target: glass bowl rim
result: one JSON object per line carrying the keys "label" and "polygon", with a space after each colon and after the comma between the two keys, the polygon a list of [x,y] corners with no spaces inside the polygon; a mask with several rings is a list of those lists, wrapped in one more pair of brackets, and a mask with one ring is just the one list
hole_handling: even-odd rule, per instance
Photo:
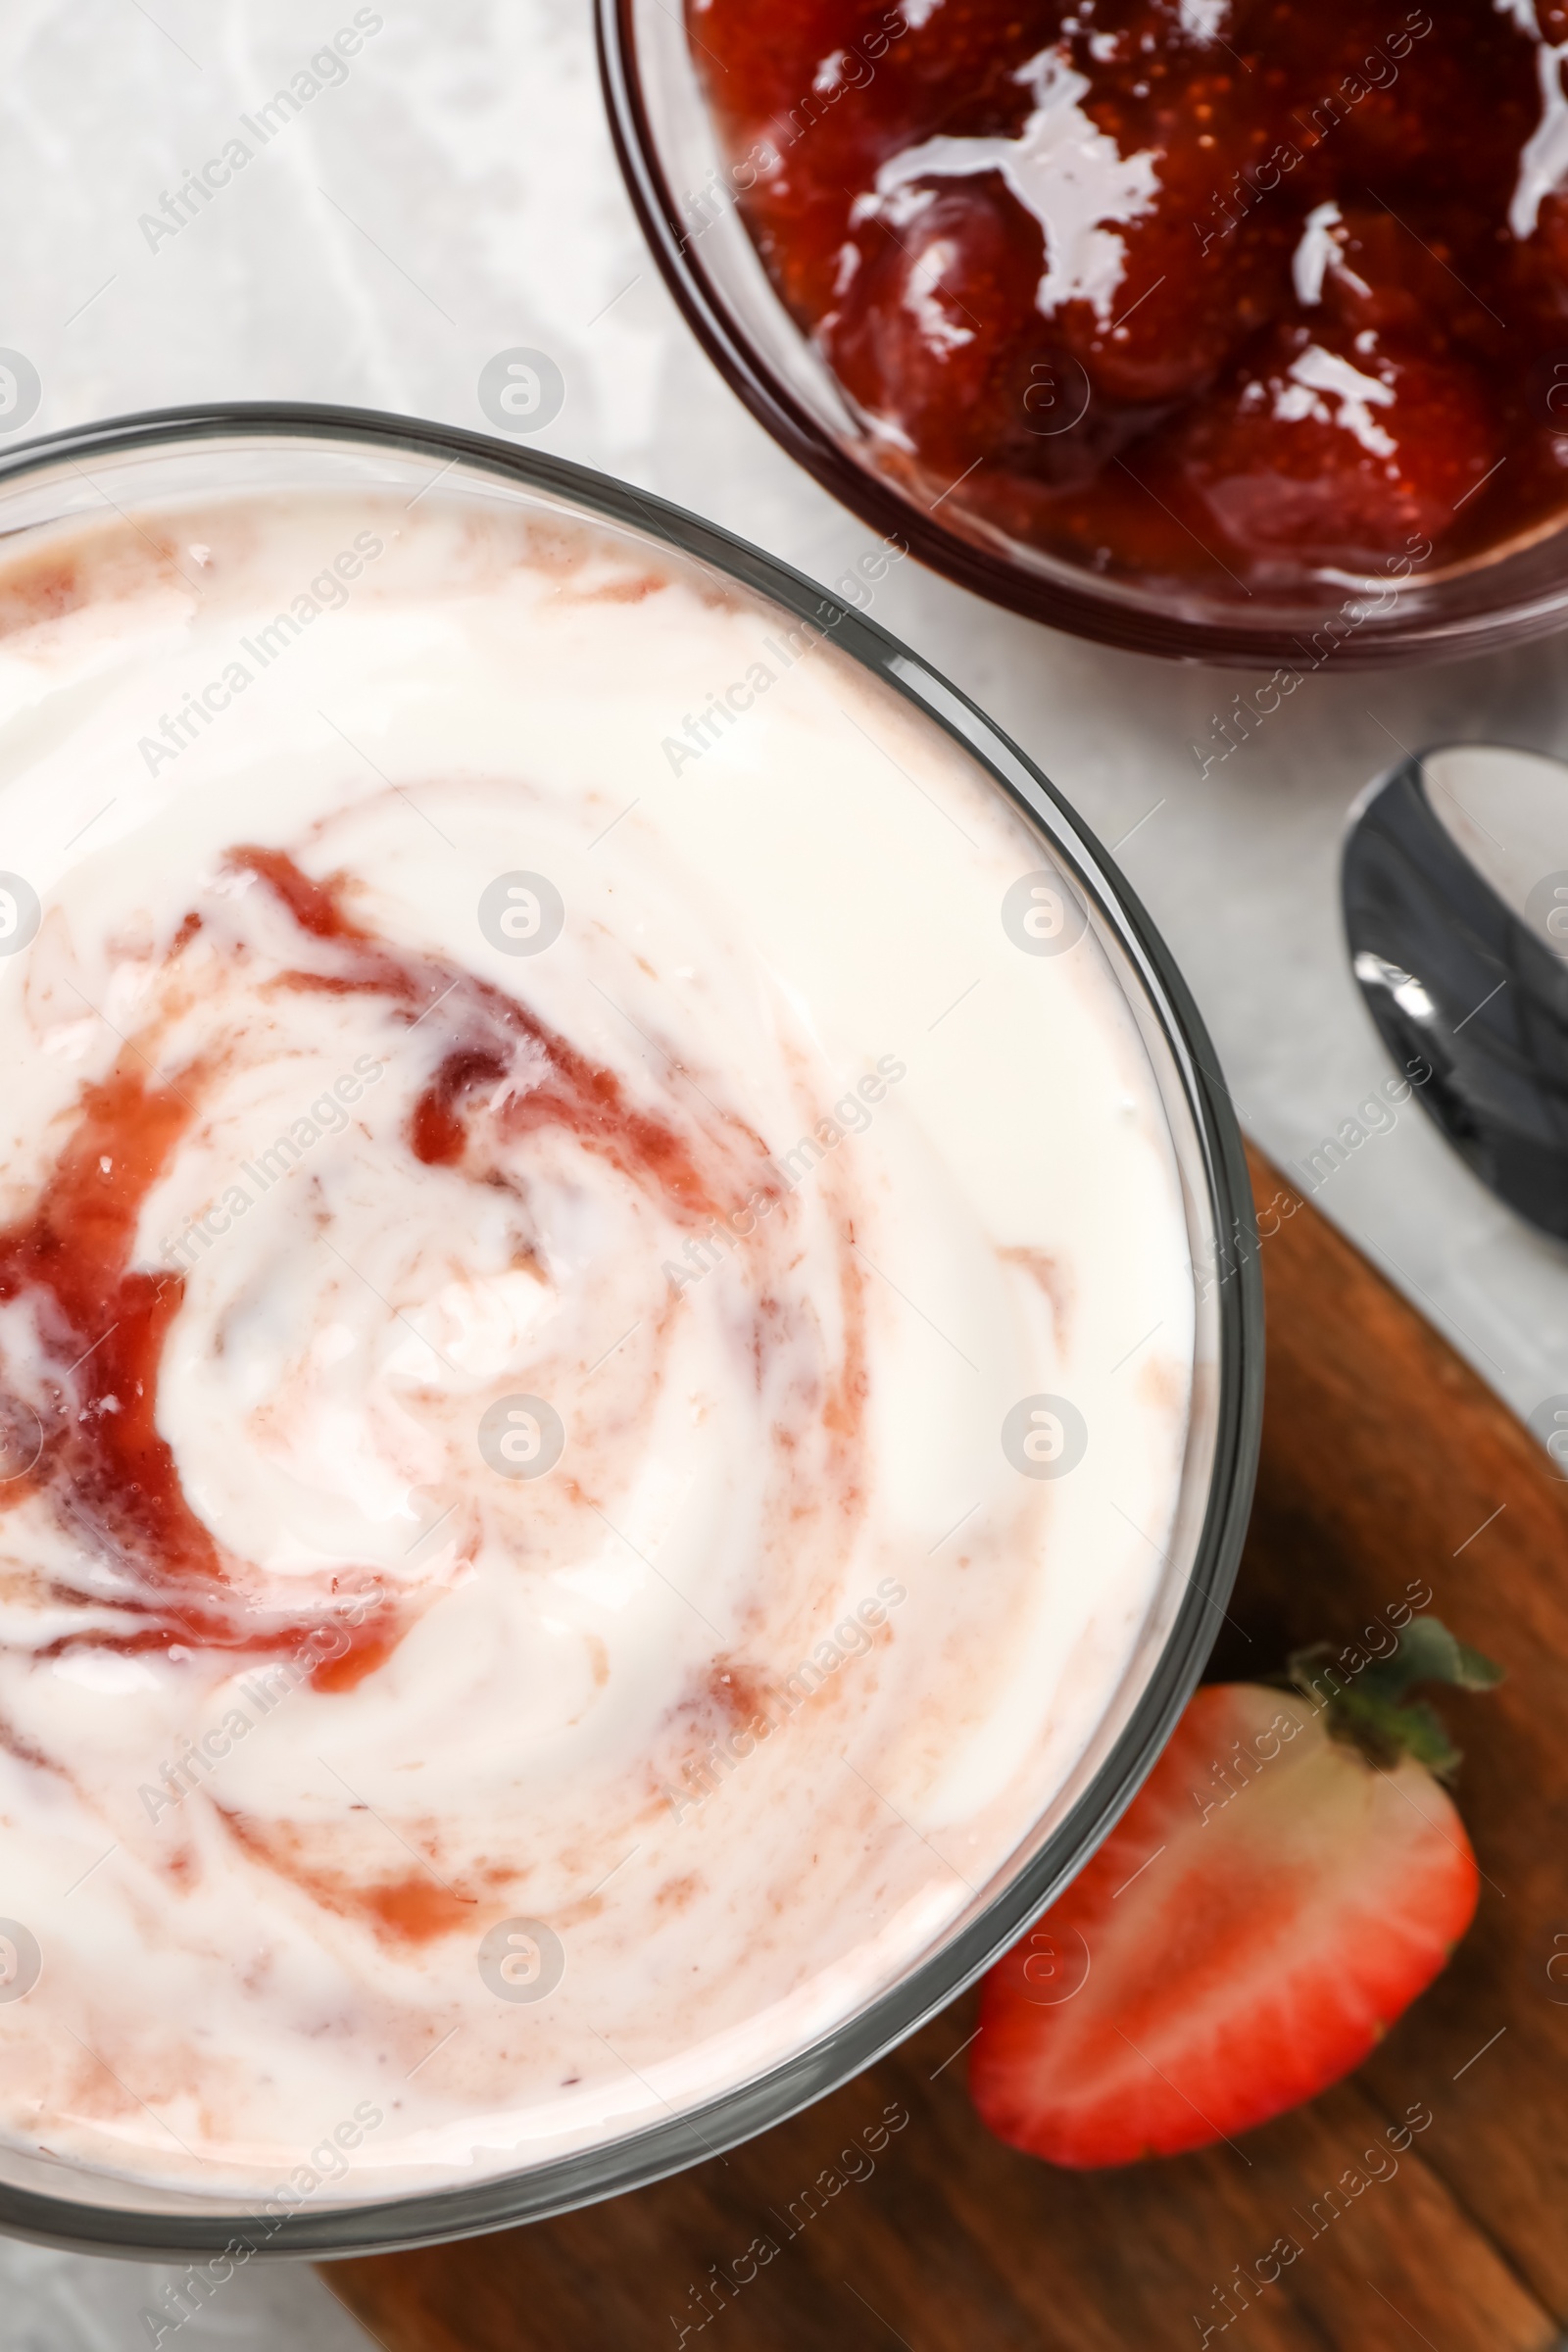
{"label": "glass bowl rim", "polygon": [[1200,1675],[1236,1573],[1248,1524],[1261,1429],[1264,1317],[1251,1193],[1242,1137],[1206,1030],[1167,947],[1118,868],[1050,781],[965,696],[888,632],[755,545],[659,497],[569,461],[445,424],[354,407],[284,402],[218,403],[127,415],[35,438],[0,453],[0,492],[53,466],[169,447],[277,440],[388,450],[462,464],[652,536],[809,622],[962,746],[1078,880],[1131,966],[1178,1077],[1205,1178],[1215,1238],[1238,1261],[1217,1287],[1213,1462],[1194,1560],[1162,1649],[1117,1739],[1054,1833],[976,1917],[843,2024],[753,2081],[718,2093],[700,2107],[599,2147],[464,2186],[302,2210],[262,2233],[259,2216],[240,2209],[137,2212],[0,2183],[0,2231],[72,2250],[158,2261],[260,2256],[326,2260],[438,2243],[546,2218],[643,2187],[768,2130],[859,2074],[950,2003],[979,1976],[1092,1854],[1145,1780]]}
{"label": "glass bowl rim", "polygon": [[[612,137],[624,183],[648,247],[685,321],[725,382],[765,431],[839,503],[883,536],[898,536],[928,568],[1004,610],[1121,651],[1226,667],[1311,673],[1326,658],[1300,640],[1388,587],[1373,574],[1339,607],[1329,603],[1248,626],[1243,617],[1193,618],[1153,601],[1125,601],[1102,592],[1087,568],[1061,580],[1029,572],[939,520],[842,449],[756,348],[682,225],[644,93],[634,23],[637,0],[594,0],[601,85]],[[1439,605],[1381,630],[1358,622],[1330,645],[1337,669],[1381,669],[1471,656],[1552,633],[1568,620],[1568,571],[1554,585],[1526,587],[1494,605],[1446,613]],[[1568,549],[1567,514],[1554,533]]]}

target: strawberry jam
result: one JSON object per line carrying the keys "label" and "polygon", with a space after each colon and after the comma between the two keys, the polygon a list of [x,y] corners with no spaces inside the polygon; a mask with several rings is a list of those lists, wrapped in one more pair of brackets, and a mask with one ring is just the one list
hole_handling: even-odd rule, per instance
{"label": "strawberry jam", "polygon": [[830,366],[884,472],[969,536],[1005,539],[1105,576],[1294,595],[1339,573],[1400,573],[1481,555],[1548,523],[1568,505],[1568,7],[1563,0],[1445,0],[1441,11],[1348,0],[688,0],[690,40],[746,223],[780,297]]}

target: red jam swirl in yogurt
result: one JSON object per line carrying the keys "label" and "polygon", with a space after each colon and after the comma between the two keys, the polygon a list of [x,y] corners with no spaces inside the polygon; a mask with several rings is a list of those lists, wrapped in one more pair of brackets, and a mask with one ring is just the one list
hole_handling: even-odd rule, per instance
{"label": "red jam swirl in yogurt", "polygon": [[[305,497],[80,526],[0,567],[0,1867],[11,1946],[38,1970],[0,2010],[0,2150],[273,2203],[448,2185],[605,2142],[748,2080],[843,2021],[925,1952],[1026,1839],[1104,1720],[1161,1610],[1193,1386],[1194,1303],[1180,1177],[1142,1038],[1092,931],[1025,929],[1045,854],[963,753],[807,630],[645,543],[436,486],[413,505]],[[743,678],[754,703],[730,727],[687,728]]]}
{"label": "red jam swirl in yogurt", "polygon": [[687,0],[692,55],[729,158],[729,179],[775,288],[835,373],[885,471],[959,524],[1114,578],[1196,582],[1214,592],[1298,592],[1336,573],[1397,574],[1478,556],[1554,522],[1568,502],[1568,9],[1556,0],[1450,0],[1432,10],[1359,0]]}

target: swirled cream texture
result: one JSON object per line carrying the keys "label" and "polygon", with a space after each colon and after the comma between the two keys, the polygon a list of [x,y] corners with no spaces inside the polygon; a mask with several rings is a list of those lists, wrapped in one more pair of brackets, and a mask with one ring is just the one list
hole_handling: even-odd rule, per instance
{"label": "swirled cream texture", "polygon": [[1189,1251],[1173,1148],[1140,1034],[1092,933],[1052,954],[1052,915],[1019,929],[1016,886],[1046,863],[1037,840],[952,742],[838,654],[735,588],[638,541],[446,483],[419,499],[239,501],[79,526],[13,553],[0,578],[0,2132],[9,2148],[199,2192],[295,2203],[452,2184],[593,2145],[679,2113],[796,2052],[892,1984],[1008,1864],[1112,1707],[1157,1597],[1186,1442],[1194,1342]]}

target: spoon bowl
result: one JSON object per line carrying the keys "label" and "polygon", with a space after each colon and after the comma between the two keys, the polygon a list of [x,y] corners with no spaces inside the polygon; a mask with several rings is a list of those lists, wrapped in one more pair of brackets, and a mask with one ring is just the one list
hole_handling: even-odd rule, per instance
{"label": "spoon bowl", "polygon": [[1352,808],[1342,864],[1343,908],[1352,971],[1383,1041],[1447,1141],[1484,1184],[1538,1230],[1568,1240],[1568,763],[1507,746],[1456,743],[1414,754],[1375,780]]}

